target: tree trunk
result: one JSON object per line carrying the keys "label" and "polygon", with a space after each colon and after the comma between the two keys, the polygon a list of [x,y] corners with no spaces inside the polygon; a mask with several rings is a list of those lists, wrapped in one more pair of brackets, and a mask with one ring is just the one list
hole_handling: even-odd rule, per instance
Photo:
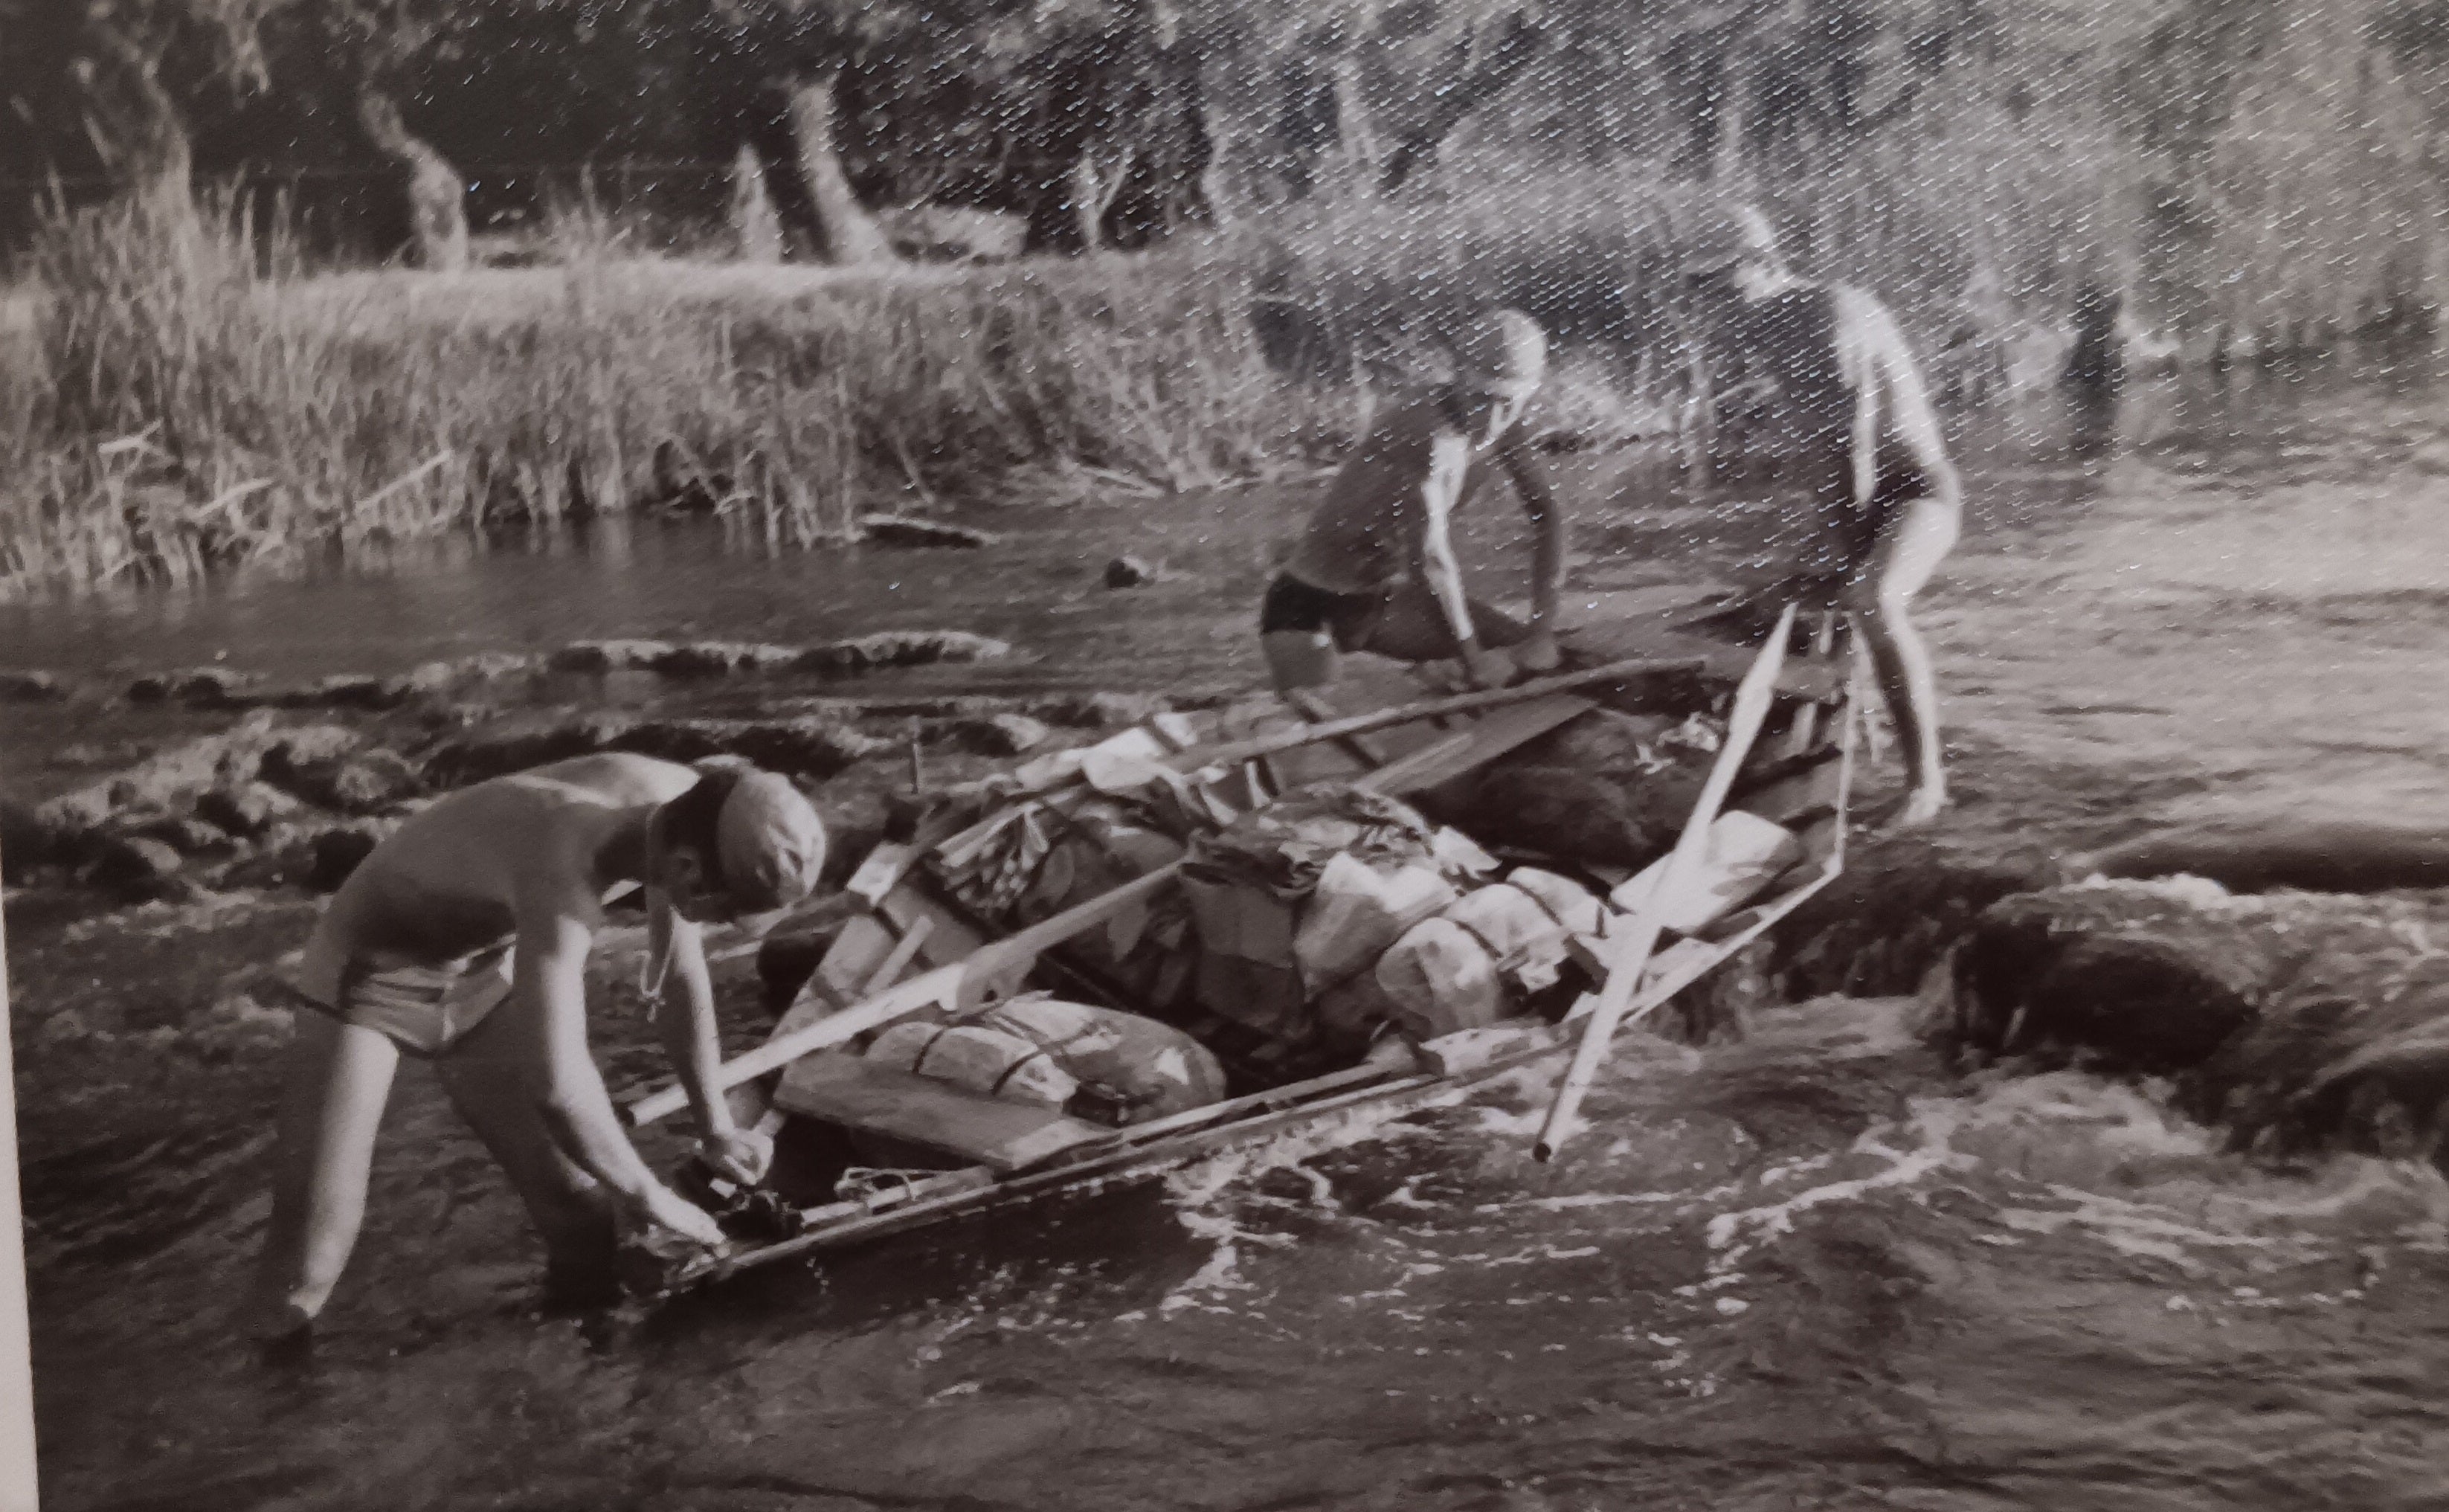
{"label": "tree trunk", "polygon": [[1091,142],[1069,170],[1070,195],[1082,252],[1094,253],[1106,246],[1105,221],[1131,171],[1134,154],[1127,145]]}
{"label": "tree trunk", "polygon": [[86,132],[104,169],[136,194],[155,199],[166,206],[191,205],[192,145],[186,126],[174,99],[159,81],[160,56],[107,27],[96,34],[101,57],[82,60],[75,71],[82,93]]}
{"label": "tree trunk", "polygon": [[788,90],[789,114],[799,163],[809,203],[814,210],[821,254],[831,262],[851,266],[898,261],[887,235],[858,200],[842,165],[837,143],[836,71],[795,81]]}
{"label": "tree trunk", "polygon": [[780,218],[768,190],[762,161],[752,145],[742,142],[733,162],[730,220],[735,238],[735,250],[740,262],[755,264],[774,264],[783,261],[783,236]]}
{"label": "tree trunk", "polygon": [[470,250],[465,184],[457,170],[433,146],[408,130],[395,102],[380,87],[369,84],[359,89],[358,119],[376,148],[406,171],[412,261],[419,267],[434,272],[460,272],[470,264]]}

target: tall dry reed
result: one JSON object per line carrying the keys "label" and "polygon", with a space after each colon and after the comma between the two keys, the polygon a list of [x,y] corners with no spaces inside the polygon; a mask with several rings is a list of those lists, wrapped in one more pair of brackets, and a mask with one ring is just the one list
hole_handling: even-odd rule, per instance
{"label": "tall dry reed", "polygon": [[134,204],[57,220],[36,258],[39,320],[19,381],[0,384],[0,591],[192,574],[320,548],[571,517],[664,502],[678,458],[691,502],[717,508],[781,546],[842,538],[866,506],[1102,490],[1154,494],[1241,480],[1299,460],[1308,412],[1272,378],[1250,333],[1232,269],[1177,257],[860,277],[805,268],[713,267],[586,256],[555,269],[486,270],[458,278],[302,277],[292,243],[234,207],[192,217]]}

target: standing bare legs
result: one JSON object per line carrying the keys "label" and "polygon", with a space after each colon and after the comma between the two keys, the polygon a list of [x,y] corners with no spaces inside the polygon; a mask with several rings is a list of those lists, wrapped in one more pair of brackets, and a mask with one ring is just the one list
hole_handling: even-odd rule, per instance
{"label": "standing bare legs", "polygon": [[1953,500],[1924,497],[1899,501],[1869,553],[1847,584],[1844,605],[1865,642],[1911,770],[1910,790],[1897,823],[1907,826],[1929,822],[1948,802],[1939,734],[1935,681],[1930,655],[1909,616],[1909,605],[1957,541],[1960,527],[1960,506]]}
{"label": "standing bare legs", "polygon": [[300,1008],[284,1068],[272,1211],[248,1322],[251,1331],[267,1339],[295,1334],[313,1323],[348,1261],[361,1226],[375,1143],[399,1055],[395,1043],[374,1029],[339,1023],[327,1016]]}

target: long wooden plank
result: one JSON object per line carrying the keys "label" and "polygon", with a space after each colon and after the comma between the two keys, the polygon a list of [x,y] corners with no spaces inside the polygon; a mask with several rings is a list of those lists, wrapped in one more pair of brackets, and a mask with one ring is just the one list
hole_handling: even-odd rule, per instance
{"label": "long wooden plank", "polygon": [[1425,748],[1405,759],[1399,775],[1376,783],[1384,791],[1398,793],[1422,792],[1492,762],[1598,707],[1591,700],[1572,695],[1557,695],[1496,711],[1457,737]]}
{"label": "long wooden plank", "polygon": [[[1790,604],[1782,615],[1775,632],[1739,686],[1721,750],[1652,898],[1661,901],[1673,898],[1704,856],[1712,824],[1767,714],[1797,610]],[[1662,929],[1660,909],[1646,902],[1636,917],[1630,935],[1617,950],[1571,1066],[1553,1099],[1533,1150],[1534,1158],[1545,1163],[1562,1145],[1583,1095],[1608,1052],[1611,1037],[1627,1014]]]}
{"label": "long wooden plank", "polygon": [[[844,1042],[864,1032],[934,1004],[955,1012],[977,1005],[987,992],[1024,973],[1042,950],[1099,925],[1171,882],[1183,863],[1176,862],[979,949],[962,960],[937,968],[788,1035],[778,1035],[761,1046],[716,1068],[714,1091],[736,1086],[808,1054]],[[685,1091],[676,1084],[629,1105],[631,1122],[643,1126],[678,1111],[687,1104]]]}
{"label": "long wooden plank", "polygon": [[1170,766],[1188,772],[1208,766],[1227,766],[1325,741],[1339,741],[1351,736],[1453,714],[1475,713],[1624,678],[1705,670],[1706,659],[1699,656],[1669,659],[1631,659],[1534,680],[1508,688],[1481,690],[1378,710],[1235,742],[1193,748],[1171,759]]}

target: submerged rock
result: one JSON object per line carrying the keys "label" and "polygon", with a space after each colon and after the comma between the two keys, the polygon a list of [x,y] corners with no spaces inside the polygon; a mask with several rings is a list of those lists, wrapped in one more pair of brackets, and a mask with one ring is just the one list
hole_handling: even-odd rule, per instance
{"label": "submerged rock", "polygon": [[995,544],[1001,537],[993,533],[966,527],[919,517],[878,513],[862,514],[857,523],[861,540],[892,547],[974,549]]}
{"label": "submerged rock", "polygon": [[35,866],[50,863],[53,836],[38,819],[31,806],[0,799],[0,881],[13,885],[28,877]]}
{"label": "submerged rock", "polygon": [[0,670],[0,703],[33,703],[56,701],[67,697],[68,686],[53,673],[41,670]]}
{"label": "submerged rock", "polygon": [[170,846],[183,857],[227,855],[235,844],[234,838],[222,828],[199,818],[170,815],[149,820],[124,832],[138,838],[159,842]]}
{"label": "submerged rock", "polygon": [[820,716],[771,721],[705,719],[652,720],[626,714],[529,716],[480,727],[443,745],[428,757],[421,775],[433,787],[452,787],[571,757],[605,751],[628,751],[684,763],[719,755],[738,755],[766,768],[799,776],[828,777],[856,761],[894,748],[892,744]]}
{"label": "submerged rock", "polygon": [[2112,1068],[2175,1076],[2201,1115],[2227,1120],[2240,1136],[2285,1147],[2334,1136],[2369,1148],[2387,1127],[2422,1134],[2420,1154],[2449,1159],[2449,895],[2366,897],[2300,893],[2237,896],[2199,878],[2166,882],[2102,881],[2008,899],[1988,909],[1957,953],[1947,987],[1948,1025],[1962,1041],[1985,1051],[2073,1053]]}
{"label": "submerged rock", "polygon": [[528,673],[535,669],[538,659],[528,654],[503,651],[484,651],[464,657],[426,662],[386,681],[385,690],[401,701],[439,695],[468,686]]}
{"label": "submerged rock", "polygon": [[318,832],[311,840],[311,862],[303,881],[305,885],[318,892],[334,892],[339,887],[395,824],[376,821],[360,821],[350,824],[336,826]]}
{"label": "submerged rock", "polygon": [[120,834],[103,842],[88,870],[87,879],[92,884],[134,901],[162,896],[165,886],[182,870],[184,859],[177,849],[161,840]]}
{"label": "submerged rock", "polygon": [[318,765],[333,762],[359,748],[363,737],[357,731],[342,726],[325,724],[292,727],[280,730],[265,750],[260,768],[266,779],[277,782]]}
{"label": "submerged rock", "polygon": [[1094,729],[1114,728],[1142,723],[1174,706],[1165,695],[1100,690],[1082,693],[1053,695],[1031,701],[1026,709],[1032,716],[1060,727]]}
{"label": "submerged rock", "polygon": [[993,757],[1019,756],[1045,744],[1052,734],[1046,724],[1018,712],[1001,712],[959,721],[950,727],[949,734],[961,747],[975,754]]}
{"label": "submerged rock", "polygon": [[376,710],[392,708],[406,700],[387,680],[370,674],[341,673],[327,676],[302,687],[265,692],[257,700],[269,706],[287,708],[355,708]]}
{"label": "submerged rock", "polygon": [[213,788],[244,785],[256,778],[269,751],[285,737],[270,712],[258,709],[222,731],[174,746],[110,777],[46,802],[22,820],[24,841],[48,860],[73,864],[93,859],[95,843],[113,816],[133,812],[178,812],[191,807],[199,794]]}
{"label": "submerged rock", "polygon": [[881,668],[995,660],[1012,653],[1008,643],[956,630],[886,631],[849,640],[801,647],[736,642],[676,643],[657,640],[623,639],[575,642],[551,654],[547,664],[553,670],[590,673],[643,670],[674,677],[704,677],[737,673],[783,671],[826,676]]}
{"label": "submerged rock", "polygon": [[139,705],[176,702],[198,708],[237,708],[249,701],[244,695],[261,681],[260,675],[222,667],[207,666],[149,674],[132,681],[125,693],[128,701]]}
{"label": "submerged rock", "polygon": [[1122,590],[1151,584],[1159,580],[1161,573],[1156,566],[1136,555],[1125,554],[1112,559],[1106,565],[1103,574],[1104,585],[1110,590]]}
{"label": "submerged rock", "polygon": [[612,743],[638,725],[638,717],[619,712],[579,715],[548,713],[516,716],[479,726],[434,749],[424,761],[422,776],[434,787],[449,788],[556,761],[613,748]]}
{"label": "submerged rock", "polygon": [[199,818],[238,838],[251,839],[296,816],[303,807],[299,800],[271,784],[259,781],[209,790],[197,798],[195,811]]}
{"label": "submerged rock", "polygon": [[1920,832],[1859,838],[1849,844],[1845,868],[1830,885],[1799,907],[1773,935],[1775,966],[1787,997],[1799,998],[1829,994],[1873,996],[1913,992],[1955,944],[1970,934],[1984,911],[2001,900],[2068,882],[2066,867],[2054,854],[2034,846],[2001,852],[1995,843]]}
{"label": "submerged rock", "polygon": [[313,804],[349,814],[371,814],[424,791],[424,783],[417,769],[396,752],[379,748],[284,768],[275,779],[283,788]]}
{"label": "submerged rock", "polygon": [[852,673],[872,669],[938,664],[964,664],[1006,659],[1014,649],[1008,642],[968,631],[945,630],[886,631],[807,649],[790,665],[793,671],[825,674]]}
{"label": "submerged rock", "polygon": [[801,653],[795,648],[755,643],[704,642],[677,646],[647,663],[646,669],[665,676],[682,677],[720,676],[738,672],[768,670],[790,666]]}
{"label": "submerged rock", "polygon": [[553,670],[596,673],[645,669],[658,658],[668,656],[678,649],[671,643],[654,640],[616,639],[574,642],[550,654],[546,664]]}
{"label": "submerged rock", "polygon": [[2163,829],[2094,853],[2077,864],[2112,879],[2190,875],[2214,880],[2232,892],[2261,892],[2283,888],[2342,893],[2368,893],[2394,889],[2449,887],[2449,828],[2353,819],[2263,813]]}

